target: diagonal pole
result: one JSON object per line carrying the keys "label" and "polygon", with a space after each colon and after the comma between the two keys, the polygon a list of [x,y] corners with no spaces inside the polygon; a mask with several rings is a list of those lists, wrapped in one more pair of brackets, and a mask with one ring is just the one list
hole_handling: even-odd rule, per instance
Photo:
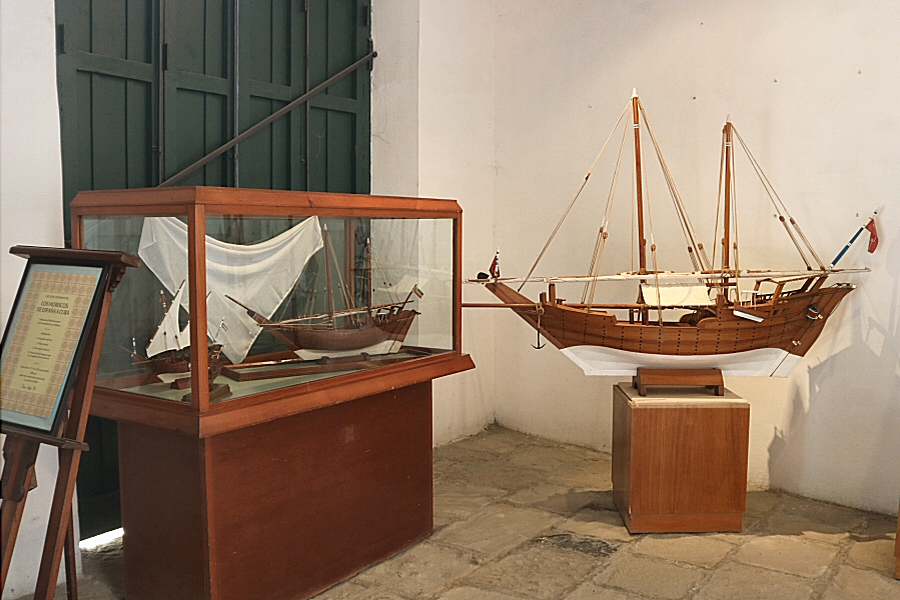
{"label": "diagonal pole", "polygon": [[271,115],[232,139],[176,174],[160,183],[158,187],[169,187],[198,170],[211,161],[265,128],[270,124],[338,82],[363,65],[368,63],[376,57],[377,53],[373,51],[330,78],[283,107]]}

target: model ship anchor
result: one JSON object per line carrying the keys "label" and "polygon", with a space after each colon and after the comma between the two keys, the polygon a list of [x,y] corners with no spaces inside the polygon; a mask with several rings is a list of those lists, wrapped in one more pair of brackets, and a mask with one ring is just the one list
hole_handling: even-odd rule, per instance
{"label": "model ship anchor", "polygon": [[[500,278],[497,255],[489,274],[481,273],[477,280],[501,300],[504,304],[468,304],[464,306],[501,306],[512,310],[589,374],[634,375],[636,368],[719,368],[727,375],[786,376],[817,340],[827,319],[854,286],[846,282],[825,287],[829,275],[869,270],[833,268],[846,249],[826,268],[729,119],[723,128],[719,194],[715,237],[722,235],[718,267],[716,247],[710,259],[695,233],[636,91],[600,152],[600,156],[623,121],[630,124],[621,135],[622,140],[604,215],[595,242],[587,275],[566,277],[531,277],[589,179],[601,156],[596,160],[524,279]],[[738,218],[734,178],[734,142],[740,144],[765,189],[779,219],[807,268],[801,271],[771,271],[742,269],[739,261]],[[693,271],[682,273],[660,270],[650,211],[646,200],[641,145],[644,126],[659,161],[685,240]],[[634,194],[637,237],[638,270],[604,276],[600,269],[609,234],[609,218],[629,128],[633,131],[634,167]],[[603,303],[594,301],[597,286],[601,281],[639,281],[638,296],[636,303]],[[581,282],[584,286],[579,303],[568,303],[557,295],[557,283]],[[520,292],[527,282],[547,282],[548,290],[535,302]],[[745,280],[756,280],[752,290],[741,290],[737,284]],[[674,308],[683,314],[675,320],[665,319]],[[628,311],[628,320],[621,320],[611,311]],[[865,227],[874,230],[873,219]]]}
{"label": "model ship anchor", "polygon": [[[279,321],[269,320],[255,310],[229,295],[225,297],[245,309],[250,317],[303,360],[389,354],[393,354],[399,351],[418,312],[405,307],[416,297],[420,298],[424,295],[417,285],[413,286],[403,301],[373,305],[372,301],[371,262],[371,240],[366,240],[366,263],[365,274],[367,294],[367,306],[358,306],[344,283],[327,226],[322,227],[325,256],[327,313],[307,315]],[[335,310],[335,272],[346,309]]]}

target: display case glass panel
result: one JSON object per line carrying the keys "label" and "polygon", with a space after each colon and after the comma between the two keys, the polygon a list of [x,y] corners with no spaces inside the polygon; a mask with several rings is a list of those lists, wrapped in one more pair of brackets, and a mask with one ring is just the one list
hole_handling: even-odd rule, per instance
{"label": "display case glass panel", "polygon": [[196,228],[204,231],[205,311],[191,310],[191,289],[199,289],[189,269],[192,239],[188,214],[82,215],[83,248],[124,251],[141,257],[141,268],[129,270],[113,297],[97,380],[97,386],[182,403],[191,403],[191,331],[198,313],[205,312],[207,375],[211,403],[215,404],[291,386],[373,370],[459,350],[456,328],[456,219],[368,216],[349,210],[348,215],[322,214],[217,214],[210,210]]}
{"label": "display case glass panel", "polygon": [[[182,401],[187,381],[174,388],[168,386],[177,379],[183,379],[190,370],[190,296],[188,291],[186,262],[179,270],[184,274],[175,295],[164,287],[142,259],[140,268],[131,270],[123,279],[112,298],[101,358],[98,368],[97,385],[114,389],[139,390],[143,393],[165,399]],[[87,249],[125,251],[138,257],[141,253],[142,234],[145,218],[141,216],[92,216],[83,218],[83,247]],[[187,228],[187,216],[166,217],[175,219]]]}

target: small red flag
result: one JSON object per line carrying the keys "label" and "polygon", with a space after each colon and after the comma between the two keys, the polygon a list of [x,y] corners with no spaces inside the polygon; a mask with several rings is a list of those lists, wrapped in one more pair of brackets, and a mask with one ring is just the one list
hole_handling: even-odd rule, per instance
{"label": "small red flag", "polygon": [[490,276],[496,279],[500,277],[499,253],[499,249],[495,255],[489,269]]}
{"label": "small red flag", "polygon": [[874,219],[871,219],[865,227],[870,233],[870,238],[868,246],[868,252],[873,253],[878,245],[878,236],[876,226]]}

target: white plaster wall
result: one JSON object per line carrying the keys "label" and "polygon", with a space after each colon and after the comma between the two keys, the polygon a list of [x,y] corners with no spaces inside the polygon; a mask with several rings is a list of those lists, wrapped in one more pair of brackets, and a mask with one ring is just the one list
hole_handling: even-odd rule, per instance
{"label": "white plaster wall", "polygon": [[[504,256],[504,275],[525,274],[636,86],[676,182],[701,237],[711,246],[721,127],[728,113],[823,259],[830,260],[876,205],[887,205],[879,224],[882,245],[873,256],[856,247],[840,266],[870,266],[873,273],[848,278],[859,285],[830,320],[820,340],[788,380],[732,378],[726,384],[752,402],[750,481],[755,488],[770,485],[811,497],[887,513],[896,513],[900,484],[900,182],[896,99],[900,94],[900,3],[883,1],[814,3],[794,1],[669,2],[496,0],[495,15],[496,240]],[[586,378],[551,346],[533,351],[534,332],[511,314],[498,316],[495,333],[496,414],[500,423],[529,433],[610,450],[611,378]],[[791,247],[745,168],[749,191],[741,191],[742,265],[797,266]],[[608,178],[595,174],[604,184],[586,193],[561,234],[566,237],[549,252],[537,273],[584,272]],[[687,267],[679,230],[665,227],[668,199],[661,187],[650,181],[657,237],[664,269]],[[616,271],[630,268],[628,210],[619,206],[622,242],[607,249],[606,268]]]}
{"label": "white plaster wall", "polygon": [[[493,123],[493,2],[462,0],[451,2],[413,2],[398,0],[375,3],[373,18],[373,37],[378,54],[373,73],[372,193],[457,199],[462,206],[464,226],[463,240],[464,272],[468,276],[486,268],[494,252],[493,226],[494,148]],[[471,353],[477,369],[438,380],[434,385],[434,441],[436,446],[479,431],[494,420],[493,389],[493,314],[463,311],[464,352]]]}
{"label": "white plaster wall", "polygon": [[[52,0],[4,0],[0,5],[0,326],[5,326],[25,263],[22,259],[8,255],[8,248],[16,244],[58,246],[63,245],[61,159],[58,109],[56,88],[54,4]],[[57,469],[56,453],[53,448],[41,447],[36,468],[39,487],[29,494],[7,584],[3,592],[3,599],[18,597],[34,590]]]}

